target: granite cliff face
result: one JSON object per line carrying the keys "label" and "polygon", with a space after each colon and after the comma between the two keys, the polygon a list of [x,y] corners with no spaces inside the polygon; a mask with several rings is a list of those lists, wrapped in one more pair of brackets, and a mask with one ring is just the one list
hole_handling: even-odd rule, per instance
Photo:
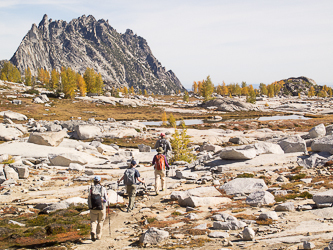
{"label": "granite cliff face", "polygon": [[63,66],[70,67],[76,71],[83,73],[87,67],[93,68],[97,72],[102,74],[107,89],[113,86],[118,87],[129,87],[133,86],[136,91],[145,89],[156,94],[169,94],[185,90],[177,77],[171,70],[167,71],[153,55],[145,39],[134,34],[131,30],[127,30],[124,34],[120,34],[103,19],[97,21],[93,16],[82,16],[69,22],[59,20],[53,21],[45,15],[39,25],[33,24],[31,29],[23,39],[20,45],[10,61],[17,66],[20,71],[24,72],[25,68],[30,67],[33,75],[37,75],[38,68],[44,68],[50,71],[54,68],[58,70]]}
{"label": "granite cliff face", "polygon": [[308,92],[311,86],[313,87],[316,92],[320,91],[321,87],[317,85],[315,81],[309,78],[302,76],[298,77],[291,77],[287,79],[283,79],[284,83],[284,85],[279,94],[282,95],[288,95],[297,96],[299,92],[302,95],[307,95]]}

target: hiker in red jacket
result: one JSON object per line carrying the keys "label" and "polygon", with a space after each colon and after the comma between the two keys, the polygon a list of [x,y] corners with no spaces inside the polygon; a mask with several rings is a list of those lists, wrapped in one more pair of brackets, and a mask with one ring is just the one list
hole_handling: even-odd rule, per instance
{"label": "hiker in red jacket", "polygon": [[158,177],[160,177],[161,181],[162,191],[164,191],[164,187],[165,179],[166,174],[165,173],[166,169],[169,169],[169,167],[166,156],[162,153],[164,153],[164,151],[162,147],[160,147],[156,150],[158,154],[155,155],[153,159],[152,164],[154,166],[155,172],[155,191],[157,196],[159,193]]}

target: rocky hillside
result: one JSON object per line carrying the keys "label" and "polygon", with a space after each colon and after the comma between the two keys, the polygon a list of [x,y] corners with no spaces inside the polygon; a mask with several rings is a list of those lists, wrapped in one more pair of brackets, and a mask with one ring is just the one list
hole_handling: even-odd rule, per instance
{"label": "rocky hillside", "polygon": [[33,24],[30,30],[23,39],[20,45],[10,61],[23,73],[26,67],[30,67],[32,74],[36,75],[39,68],[44,68],[50,71],[54,68],[58,70],[63,66],[70,67],[76,71],[83,73],[87,67],[89,67],[102,74],[107,89],[113,86],[120,87],[129,87],[133,86],[136,91],[145,89],[156,94],[169,94],[185,90],[177,77],[171,70],[167,71],[153,55],[145,39],[135,34],[129,29],[123,34],[119,33],[109,25],[108,21],[102,19],[97,21],[93,16],[82,16],[69,22],[59,20],[53,21],[45,15],[39,25]]}
{"label": "rocky hillside", "polygon": [[316,92],[320,91],[321,87],[317,85],[315,81],[309,78],[302,76],[300,77],[291,77],[287,79],[283,79],[284,84],[283,87],[280,92],[280,95],[285,95],[298,96],[298,92],[302,95],[307,95],[310,88],[312,85],[314,88]]}

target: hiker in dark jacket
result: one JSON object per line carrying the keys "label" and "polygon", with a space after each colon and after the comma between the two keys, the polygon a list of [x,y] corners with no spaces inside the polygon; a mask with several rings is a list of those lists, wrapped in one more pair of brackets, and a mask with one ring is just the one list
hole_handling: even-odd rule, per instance
{"label": "hiker in dark jacket", "polygon": [[100,176],[95,176],[93,180],[94,180],[94,185],[91,186],[89,190],[88,201],[88,206],[90,210],[91,228],[91,239],[92,241],[99,240],[101,239],[102,233],[103,224],[106,217],[106,207],[108,202],[108,198],[107,193],[105,188],[100,184],[101,178]]}
{"label": "hiker in dark jacket", "polygon": [[138,164],[133,160],[132,159],[130,166],[125,172],[121,179],[117,181],[118,185],[123,179],[126,186],[126,187],[129,199],[129,203],[128,207],[127,212],[130,212],[134,207],[135,198],[136,194],[136,181],[138,181],[142,183],[146,183],[145,182],[144,180],[140,178],[140,174],[139,171],[134,167]]}
{"label": "hiker in dark jacket", "polygon": [[158,196],[159,192],[159,185],[158,178],[160,177],[162,189],[163,192],[164,190],[164,186],[166,173],[166,169],[169,169],[169,167],[166,156],[163,153],[164,151],[162,147],[159,147],[157,150],[158,154],[155,155],[153,159],[152,164],[154,166],[155,174],[155,191]]}
{"label": "hiker in dark jacket", "polygon": [[165,134],[163,133],[161,133],[160,136],[161,137],[156,143],[154,148],[157,149],[160,147],[162,147],[164,151],[164,155],[168,157],[168,153],[172,151],[172,148],[170,142],[165,138]]}

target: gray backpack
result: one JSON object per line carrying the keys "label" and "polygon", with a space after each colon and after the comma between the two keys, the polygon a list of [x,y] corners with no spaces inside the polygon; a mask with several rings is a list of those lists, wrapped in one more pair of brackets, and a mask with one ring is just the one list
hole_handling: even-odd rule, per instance
{"label": "gray backpack", "polygon": [[124,177],[124,184],[127,185],[132,185],[136,183],[135,178],[135,168],[129,168],[131,169],[127,169],[125,172]]}

